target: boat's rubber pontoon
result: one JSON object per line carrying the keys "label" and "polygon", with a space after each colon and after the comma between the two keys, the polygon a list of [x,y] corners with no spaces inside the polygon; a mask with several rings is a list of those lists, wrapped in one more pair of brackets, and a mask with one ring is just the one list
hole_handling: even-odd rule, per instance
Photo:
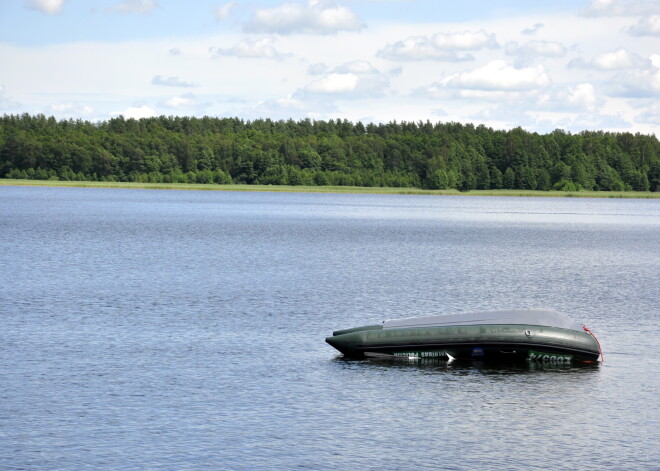
{"label": "boat's rubber pontoon", "polygon": [[328,343],[348,357],[383,357],[467,359],[503,361],[524,361],[557,364],[570,364],[574,362],[596,362],[601,352],[598,342],[588,329],[584,328],[564,314],[550,309],[522,309],[518,310],[489,311],[452,315],[445,315],[389,320],[380,324],[335,331],[331,337],[325,338]]}

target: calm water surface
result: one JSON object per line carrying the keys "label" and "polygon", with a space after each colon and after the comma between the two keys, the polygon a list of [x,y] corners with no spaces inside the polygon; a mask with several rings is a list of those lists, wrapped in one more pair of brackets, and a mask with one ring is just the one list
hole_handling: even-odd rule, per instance
{"label": "calm water surface", "polygon": [[[657,469],[660,458],[658,329],[660,290],[660,200],[394,196],[0,187],[0,469],[96,470],[100,469],[359,470],[446,469]],[[605,364],[586,368],[487,367],[479,364],[399,363],[342,360],[323,340],[335,329],[378,322],[388,318],[489,309],[532,306],[558,308],[591,328],[604,344]]]}

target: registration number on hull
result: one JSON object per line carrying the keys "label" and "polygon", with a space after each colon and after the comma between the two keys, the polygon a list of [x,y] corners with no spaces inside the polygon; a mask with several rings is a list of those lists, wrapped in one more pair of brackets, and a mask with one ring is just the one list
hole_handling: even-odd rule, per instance
{"label": "registration number on hull", "polygon": [[527,360],[530,362],[536,362],[556,364],[570,364],[572,360],[573,356],[572,355],[562,354],[546,353],[530,350],[528,353]]}

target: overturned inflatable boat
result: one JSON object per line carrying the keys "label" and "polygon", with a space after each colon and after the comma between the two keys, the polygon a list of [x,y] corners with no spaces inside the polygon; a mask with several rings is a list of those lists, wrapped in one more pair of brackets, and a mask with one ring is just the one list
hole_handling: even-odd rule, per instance
{"label": "overturned inflatable boat", "polygon": [[453,360],[471,359],[475,360],[517,362],[522,361],[557,364],[570,364],[574,362],[596,362],[601,354],[599,343],[591,331],[560,312],[548,309],[513,310],[491,311],[389,320],[379,324],[335,331],[325,341],[348,357],[411,358],[431,358]]}

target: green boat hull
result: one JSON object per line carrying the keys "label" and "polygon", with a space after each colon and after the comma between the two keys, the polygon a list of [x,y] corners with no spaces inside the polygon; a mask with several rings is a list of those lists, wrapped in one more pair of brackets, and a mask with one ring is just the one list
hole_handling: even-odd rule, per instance
{"label": "green boat hull", "polygon": [[384,329],[382,325],[372,325],[336,331],[326,341],[346,356],[353,358],[376,357],[429,358],[453,360],[474,360],[508,362],[526,362],[550,364],[571,364],[575,362],[594,362],[598,360],[600,350],[597,341],[586,332],[570,329],[547,326],[519,324],[459,325]]}

